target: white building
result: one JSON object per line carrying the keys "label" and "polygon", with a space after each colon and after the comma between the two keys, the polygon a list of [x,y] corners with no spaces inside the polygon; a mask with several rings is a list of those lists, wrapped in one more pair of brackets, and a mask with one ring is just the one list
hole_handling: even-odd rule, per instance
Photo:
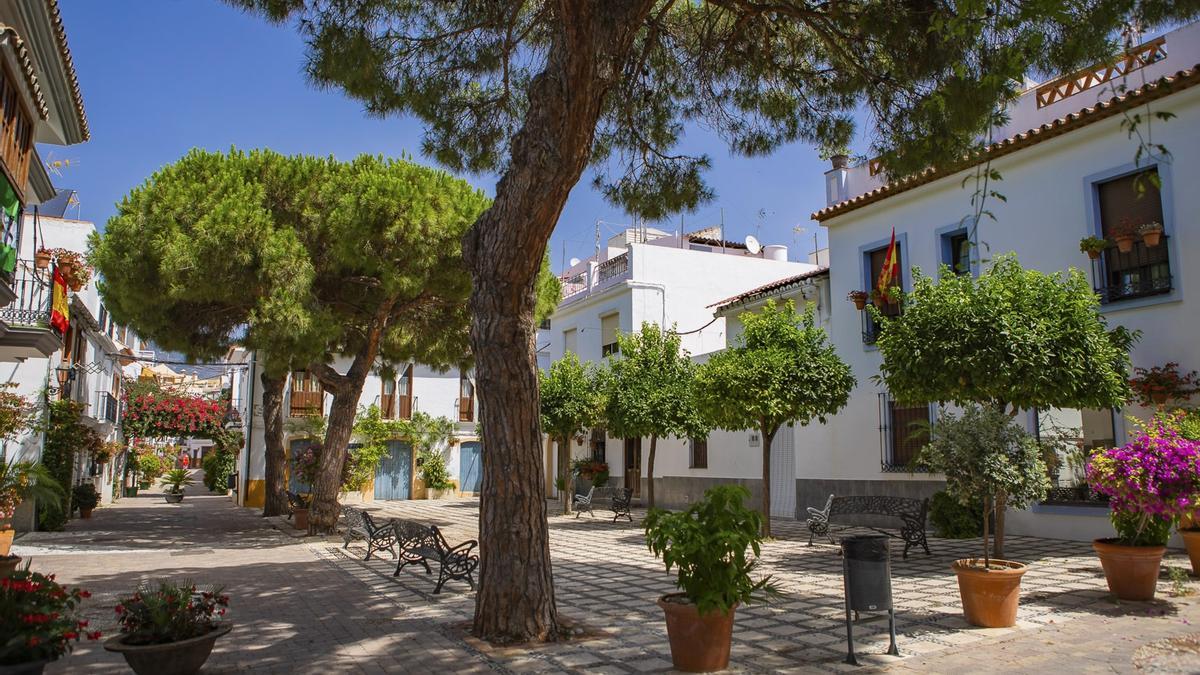
{"label": "white building", "polygon": [[[1103,301],[1103,312],[1109,323],[1143,332],[1131,355],[1135,366],[1149,367],[1175,361],[1186,371],[1200,367],[1200,343],[1195,340],[1200,279],[1184,265],[1200,254],[1200,193],[1191,189],[1200,177],[1200,38],[1200,25],[1192,24],[1145,43],[1114,68],[1104,66],[1031,87],[1012,108],[1010,122],[996,130],[986,156],[1004,180],[994,187],[1008,199],[987,202],[997,220],[983,219],[974,234],[967,227],[973,183],[962,184],[979,164],[970,163],[893,182],[876,173],[874,162],[827,171],[828,206],[812,214],[829,232],[830,264],[826,288],[781,280],[776,287],[734,298],[718,310],[718,317],[753,308],[768,297],[824,302],[821,319],[841,357],[851,365],[858,381],[847,407],[826,424],[797,429],[794,438],[795,512],[821,505],[830,493],[926,497],[944,486],[939,476],[911,472],[907,465],[923,442],[912,435],[911,421],[931,419],[931,406],[900,407],[871,379],[881,364],[868,317],[845,299],[849,291],[873,289],[894,226],[905,289],[911,288],[911,265],[933,275],[944,262],[960,273],[979,273],[978,266],[956,254],[967,237],[989,258],[1014,251],[1024,266],[1049,272],[1074,268],[1085,270]],[[1081,478],[1064,464],[1049,502],[1008,515],[1008,532],[1087,540],[1112,534],[1105,505],[1086,504],[1070,494]],[[1126,435],[1125,415],[1147,416],[1149,412],[1132,405],[1123,410],[1027,411],[1023,419],[1031,431],[1052,425],[1075,429],[1080,450],[1119,443]],[[1154,247],[1138,242],[1129,254],[1110,249],[1094,262],[1079,250],[1080,239],[1089,235],[1105,237],[1122,218],[1163,223],[1163,241]],[[1173,158],[1151,155],[1135,164],[1136,143],[1121,126],[1126,115],[1171,111],[1175,119],[1153,122],[1153,142],[1167,146]],[[1133,187],[1134,178],[1157,173],[1162,191],[1151,185],[1140,199]],[[1119,96],[1112,87],[1122,84],[1122,71],[1129,91]],[[755,464],[754,453],[746,453],[745,464]],[[730,320],[727,333],[736,334],[736,322]]]}
{"label": "white building", "polygon": [[[645,321],[680,333],[682,347],[695,358],[726,347],[727,327],[724,316],[713,317],[712,305],[744,289],[785,277],[819,270],[815,264],[789,261],[786,247],[721,241],[715,228],[680,236],[649,228],[626,230],[611,238],[597,254],[572,266],[563,274],[563,299],[539,337],[549,363],[558,360],[567,351],[577,354],[582,362],[598,362],[616,352],[616,334],[637,331]],[[751,488],[760,474],[747,459],[756,440],[749,433],[714,432],[706,442],[723,447],[722,452],[705,452],[705,440],[659,439],[656,455],[655,500],[664,507],[682,505],[701,497],[705,488],[731,478],[741,479]],[[594,429],[586,443],[573,443],[572,457],[589,457],[608,463],[613,484],[631,488],[640,496],[646,477],[647,440],[610,438],[603,429]],[[545,465],[547,490],[554,495],[557,457],[553,441],[547,441]]]}
{"label": "white building", "polygon": [[[397,368],[396,376],[385,378],[378,370],[368,376],[359,402],[360,410],[372,405],[378,406],[384,419],[409,419],[415,411],[450,420],[455,428],[453,443],[444,443],[433,450],[444,456],[458,495],[473,495],[479,493],[482,474],[483,448],[477,428],[477,402],[472,374],[454,369],[442,372],[420,364],[408,364]],[[232,396],[240,415],[247,443],[238,459],[235,499],[243,506],[262,507],[265,497],[265,443],[263,429],[261,377],[263,366],[258,353],[235,347],[225,358],[233,373]],[[327,417],[332,400],[313,375],[301,371],[288,374],[283,405],[285,421],[285,449],[288,459],[288,490],[309,491],[291,474],[290,458],[316,440],[306,419],[312,416]],[[419,460],[408,441],[398,438],[389,443],[390,455],[377,466],[374,480],[358,494],[344,495],[342,501],[414,499],[424,498],[424,486],[419,478]],[[340,359],[331,365],[342,373],[349,369],[350,359]]]}

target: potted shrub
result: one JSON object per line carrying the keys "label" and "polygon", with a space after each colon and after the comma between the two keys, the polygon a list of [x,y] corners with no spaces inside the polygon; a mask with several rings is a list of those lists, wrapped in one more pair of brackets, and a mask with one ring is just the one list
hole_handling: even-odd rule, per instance
{"label": "potted shrub", "polygon": [[1128,253],[1132,251],[1133,245],[1138,235],[1137,226],[1132,221],[1127,218],[1122,218],[1110,231],[1110,235],[1121,253]]}
{"label": "potted shrub", "polygon": [[1161,223],[1154,221],[1142,224],[1138,227],[1138,231],[1145,246],[1150,247],[1155,247],[1159,245],[1161,236],[1163,231],[1163,227]]}
{"label": "potted shrub", "polygon": [[169,503],[178,503],[182,502],[184,495],[184,491],[187,486],[194,484],[194,480],[190,478],[188,470],[180,468],[167,471],[163,479],[165,500]]}
{"label": "potted shrub", "polygon": [[1200,443],[1182,438],[1163,416],[1157,416],[1139,430],[1132,440],[1123,446],[1102,451],[1092,456],[1088,468],[1088,481],[1093,489],[1110,497],[1111,519],[1118,537],[1093,540],[1093,546],[1100,558],[1110,591],[1121,600],[1148,600],[1154,597],[1162,557],[1174,522],[1181,516],[1192,513],[1200,504]]}
{"label": "potted shrub", "polygon": [[49,268],[53,258],[53,254],[49,249],[41,248],[35,252],[34,256],[35,268],[39,270],[44,270]]}
{"label": "potted shrub", "polygon": [[155,675],[161,673],[186,675],[199,672],[209,656],[216,640],[232,630],[231,624],[223,620],[229,601],[220,588],[201,590],[189,582],[179,584],[169,581],[161,581],[154,585],[142,585],[129,597],[123,598],[115,608],[121,634],[106,641],[103,647],[109,651],[121,653],[132,670],[139,675]]}
{"label": "potted shrub", "polygon": [[853,290],[848,293],[847,299],[854,303],[856,309],[860,311],[864,310],[870,296],[867,292],[859,290]]}
{"label": "potted shrub", "polygon": [[1080,251],[1087,254],[1089,258],[1094,260],[1099,258],[1103,251],[1108,248],[1109,242],[1102,238],[1094,236],[1088,236],[1081,239],[1079,245]]}
{"label": "potted shrub", "polygon": [[60,508],[64,491],[43,464],[28,462],[11,462],[0,458],[0,563],[6,562],[14,566],[19,562],[19,557],[9,555],[14,533],[12,526],[12,519],[18,506],[24,501],[31,499],[40,500],[43,507],[51,510]]}
{"label": "potted shrub", "polygon": [[[674,668],[688,672],[705,672],[725,669],[728,665],[734,614],[738,604],[761,600],[778,592],[769,577],[755,580],[750,576],[760,555],[762,515],[744,505],[751,493],[742,486],[724,485],[708,489],[703,498],[683,512],[669,512],[653,508],[645,518],[645,536],[649,549],[664,561],[667,571],[677,570],[676,585],[682,592],[661,596],[657,604],[664,610]],[[747,549],[753,550],[754,558],[747,557]]]}
{"label": "potted shrub", "polygon": [[65,248],[55,248],[50,251],[57,261],[59,271],[73,291],[79,292],[90,280],[93,272],[88,266],[82,254]]}
{"label": "potted shrub", "polygon": [[430,451],[425,454],[420,471],[420,476],[425,486],[426,498],[431,500],[442,499],[451,495],[454,486],[443,456],[440,452]]}
{"label": "potted shrub", "polygon": [[1139,367],[1134,368],[1134,377],[1130,379],[1129,383],[1137,398],[1139,404],[1148,407],[1152,405],[1163,406],[1169,402],[1186,401],[1197,391],[1198,375],[1196,371],[1180,374],[1178,362],[1169,362],[1162,366],[1155,366],[1148,369]]}
{"label": "potted shrub", "polygon": [[83,636],[92,641],[101,636],[100,631],[87,631],[88,621],[78,618],[77,609],[81,600],[91,596],[85,590],[63,587],[54,580],[54,576],[30,571],[27,564],[24,569],[14,570],[0,580],[0,637],[0,672],[41,674],[45,665],[66,655]]}
{"label": "potted shrub", "polygon": [[991,557],[989,541],[992,515],[998,504],[1021,508],[1030,502],[1044,497],[1049,483],[1039,446],[1034,438],[998,407],[967,404],[959,416],[945,412],[932,427],[930,443],[921,451],[918,461],[927,468],[945,475],[948,493],[964,506],[982,498],[983,558],[961,559],[954,562],[952,568],[957,576],[965,618],[972,625],[984,627],[1007,627],[1015,624],[1019,598],[1021,578],[1027,569],[1026,564]]}
{"label": "potted shrub", "polygon": [[100,496],[93,483],[89,481],[78,484],[72,489],[72,505],[79,510],[81,519],[90,519],[93,511],[100,502]]}

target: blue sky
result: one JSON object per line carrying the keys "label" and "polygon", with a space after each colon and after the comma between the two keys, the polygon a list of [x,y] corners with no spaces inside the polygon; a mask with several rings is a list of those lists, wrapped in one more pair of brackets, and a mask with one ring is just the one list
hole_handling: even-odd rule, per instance
{"label": "blue sky", "polygon": [[[284,153],[331,154],[344,159],[364,152],[394,156],[406,152],[420,158],[420,124],[407,118],[368,118],[359,104],[336,90],[316,90],[302,74],[304,46],[293,28],[270,25],[213,0],[130,0],[114,3],[83,0],[60,1],[93,139],[77,147],[42,146],[43,159],[70,159],[72,164],[54,182],[79,191],[79,216],[102,227],[123,195],[161,166],[175,160],[191,148],[268,147]],[[714,161],[708,178],[718,194],[714,202],[683,218],[688,230],[719,223],[723,208],[728,239],[755,234],[765,243],[787,243],[795,260],[811,250],[818,228],[807,215],[824,205],[823,174],[827,164],[819,160],[815,149],[798,144],[782,148],[769,158],[733,158],[719,140],[698,129],[688,140],[688,146],[702,148]],[[629,217],[603,201],[585,177],[573,191],[549,246],[556,271],[563,257],[586,256],[592,251],[597,220],[629,224]],[[466,176],[474,184],[492,194],[494,176]],[[678,217],[658,226],[674,231],[679,225]],[[792,230],[797,225],[806,229],[798,236]],[[616,228],[604,225],[602,237]]]}

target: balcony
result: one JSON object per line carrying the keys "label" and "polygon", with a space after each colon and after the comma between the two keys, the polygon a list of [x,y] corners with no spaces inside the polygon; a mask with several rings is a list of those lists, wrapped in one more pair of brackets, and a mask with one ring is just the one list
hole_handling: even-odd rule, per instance
{"label": "balcony", "polygon": [[105,392],[96,392],[89,411],[89,415],[98,421],[116,424],[119,417],[119,403],[116,397],[110,392]]}
{"label": "balcony", "polygon": [[289,417],[300,418],[317,416],[324,417],[324,391],[291,391],[289,402]]}
{"label": "balcony", "polygon": [[1141,241],[1135,242],[1129,252],[1122,253],[1115,247],[1107,248],[1101,257],[1093,261],[1093,279],[1100,281],[1094,289],[1104,304],[1162,294],[1170,293],[1173,287],[1173,281],[1168,253],[1168,237],[1162,236],[1159,245],[1150,248]]}
{"label": "balcony", "polygon": [[588,270],[571,276],[561,278],[563,304],[576,300],[612,286],[618,282],[631,276],[630,253],[627,251],[599,264],[589,263]]}
{"label": "balcony", "polygon": [[10,286],[15,298],[11,303],[0,309],[0,320],[5,326],[6,330],[0,338],[0,361],[12,361],[21,359],[48,357],[62,347],[62,334],[50,326],[50,318],[52,298],[52,289],[49,270],[37,270],[31,261],[19,261]]}

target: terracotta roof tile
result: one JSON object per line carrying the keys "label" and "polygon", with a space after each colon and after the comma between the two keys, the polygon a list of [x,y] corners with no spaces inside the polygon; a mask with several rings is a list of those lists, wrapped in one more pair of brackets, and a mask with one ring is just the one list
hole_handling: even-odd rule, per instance
{"label": "terracotta roof tile", "polygon": [[994,143],[943,168],[930,168],[908,177],[896,180],[878,188],[812,213],[810,217],[817,221],[824,221],[886,198],[912,189],[978,164],[991,160],[1110,117],[1134,106],[1141,105],[1196,85],[1200,83],[1200,63],[1191,68],[1160,78],[1141,87],[1064,116],[1035,128]]}
{"label": "terracotta roof tile", "polygon": [[76,111],[79,117],[83,140],[86,141],[91,137],[87,118],[84,108],[82,96],[68,43],[65,29],[62,22],[57,0],[48,0],[49,9],[52,19],[59,49],[70,85]]}
{"label": "terracotta roof tile", "polygon": [[823,266],[804,273],[783,278],[752,289],[709,305],[708,307],[718,307],[718,311],[729,305],[739,302],[744,302],[784,290],[803,281],[825,275],[829,273],[829,267]]}
{"label": "terracotta roof tile", "polygon": [[25,80],[34,100],[40,119],[48,119],[49,111],[41,90],[33,61],[28,48],[24,40],[14,28],[4,24],[0,24],[0,36],[7,36],[13,49]]}

